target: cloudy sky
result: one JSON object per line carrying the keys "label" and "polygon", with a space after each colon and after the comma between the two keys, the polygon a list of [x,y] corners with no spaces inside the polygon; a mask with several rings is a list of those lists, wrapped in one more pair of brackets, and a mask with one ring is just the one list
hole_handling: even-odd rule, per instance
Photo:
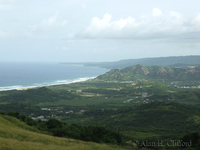
{"label": "cloudy sky", "polygon": [[36,0],[0,0],[0,61],[35,61],[68,62],[88,62],[111,61],[115,61],[123,59],[131,59],[149,57],[180,56],[193,55],[200,55],[200,1],[198,0],[125,0]]}

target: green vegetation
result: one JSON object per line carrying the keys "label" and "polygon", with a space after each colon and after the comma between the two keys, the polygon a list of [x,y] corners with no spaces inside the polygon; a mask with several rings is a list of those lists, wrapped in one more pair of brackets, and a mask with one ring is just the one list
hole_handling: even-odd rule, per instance
{"label": "green vegetation", "polygon": [[28,115],[32,113],[33,113],[37,116],[41,115],[42,114],[48,115],[47,114],[49,113],[47,112],[42,111],[40,107],[36,106],[32,106],[23,104],[15,103],[11,103],[9,104],[4,104],[0,105],[0,108],[1,112],[6,112],[4,113],[13,112],[17,112],[21,114],[22,115],[30,116]]}
{"label": "green vegetation", "polygon": [[196,107],[200,107],[200,90],[188,90],[190,91],[179,92],[169,93],[157,94],[149,97],[148,96],[149,100],[159,101],[170,102],[174,102],[186,104],[195,106]]}
{"label": "green vegetation", "polygon": [[[78,125],[68,125],[55,119],[52,119],[46,122],[36,122],[31,119],[21,115],[17,113],[8,113],[8,115],[1,113],[0,116],[0,143],[1,141],[0,149],[16,149],[14,150],[23,149],[51,149],[55,148],[62,149],[94,149],[125,149],[141,149],[145,150],[145,148],[156,149],[180,149],[185,147],[187,149],[195,149],[199,148],[200,136],[199,132],[194,132],[182,133],[178,136],[174,134],[173,139],[180,139],[175,143],[183,146],[173,146],[173,142],[167,138],[163,138],[154,132],[150,133],[145,131],[143,132],[133,131],[125,133],[126,134],[131,135],[129,134],[137,135],[137,140],[133,140],[136,145],[134,146],[128,145],[131,147],[127,147],[109,146],[101,143],[107,143],[118,144],[122,142],[121,135],[115,132],[112,126],[106,126],[106,128],[101,126],[93,127],[95,126],[82,127]],[[146,105],[142,105],[136,108],[137,109],[147,108],[148,110],[152,107],[158,109],[158,107],[162,105],[161,103],[156,103],[156,105],[150,106]],[[79,139],[87,141],[94,141],[102,144],[89,143],[70,139],[67,137],[71,137],[75,139]],[[159,147],[158,140],[156,139],[160,139],[164,147]],[[188,114],[192,113],[196,113],[196,110],[191,110]],[[66,138],[58,138],[50,136],[52,135]],[[156,145],[148,144],[149,143],[156,143]],[[10,140],[13,144],[8,144]],[[178,109],[179,105],[175,105]],[[168,133],[173,131],[168,130]],[[164,105],[164,107],[168,106],[170,105]],[[173,134],[167,133],[171,136]],[[184,143],[190,144],[189,146]],[[182,110],[187,109],[186,107]],[[195,130],[195,128],[192,129]]]}
{"label": "green vegetation", "polygon": [[144,139],[148,137],[159,139],[163,139],[178,138],[184,134],[197,131],[200,132],[200,119],[199,121],[200,114],[200,110],[194,107],[176,103],[169,103],[156,102],[152,103],[146,104],[115,110],[102,110],[102,109],[90,111],[85,112],[84,115],[75,116],[72,118],[65,119],[66,122],[76,123],[84,125],[97,125],[95,124],[101,125],[108,126],[119,129],[121,133],[124,133],[129,139],[135,140]]}
{"label": "green vegetation", "polygon": [[13,117],[5,115],[0,115],[0,149],[5,150],[28,150],[26,149],[33,150],[67,150],[65,149],[75,150],[79,149],[90,150],[99,149],[99,150],[103,149],[107,150],[118,149],[125,149],[121,147],[102,144],[100,144],[89,142],[84,142],[82,141],[65,138],[54,137],[49,135],[38,133],[38,132],[35,128],[31,127],[17,119]]}
{"label": "green vegetation", "polygon": [[175,68],[156,66],[149,66],[135,65],[137,66],[132,66],[122,69],[113,69],[105,74],[100,76],[96,78],[96,80],[113,81],[134,81],[144,79],[154,80],[166,82],[167,81],[197,81],[199,80],[200,70],[200,66],[194,67]]}
{"label": "green vegetation", "polygon": [[[107,143],[118,144],[122,145],[123,144],[122,137],[120,134],[114,131],[109,130],[102,126],[85,126],[85,127],[77,125],[78,124],[67,125],[67,124],[56,119],[51,119],[47,121],[43,122],[44,121],[35,121],[25,116],[21,115],[18,113],[11,112],[7,115],[12,116],[26,123],[26,124],[36,128],[39,131],[44,132],[51,135],[61,137],[71,138],[86,141],[90,141],[98,143]],[[7,114],[2,113],[0,114],[5,115]]]}
{"label": "green vegetation", "polygon": [[[115,109],[137,104],[139,103],[143,103],[142,99],[142,95],[144,96],[161,93],[170,92],[177,89],[174,89],[161,83],[150,81],[144,81],[136,83],[111,83],[95,81],[86,81],[88,82],[83,82],[71,84],[55,86],[39,88],[35,89],[31,89],[19,92],[20,93],[12,93],[9,95],[5,95],[0,97],[0,109],[5,112],[13,111],[13,112],[17,111],[21,114],[28,116],[32,113],[36,115],[46,115],[59,114],[53,110],[58,109],[61,111],[67,111],[71,110],[76,111],[87,110],[97,108],[97,109],[101,108],[108,109]],[[40,108],[51,108],[51,111],[41,111]],[[125,101],[130,99],[134,100],[130,103],[125,103]]]}
{"label": "green vegetation", "polygon": [[24,104],[31,105],[47,102],[55,102],[61,99],[70,100],[76,97],[76,96],[71,94],[70,92],[66,91],[62,92],[59,93],[51,90],[45,87],[41,87],[43,88],[29,89],[19,93],[16,93],[5,96],[1,96],[0,99],[1,102],[12,103],[20,103]]}
{"label": "green vegetation", "polygon": [[14,94],[19,93],[24,91],[22,90],[8,90],[6,91],[0,91],[0,96],[11,95],[9,94]]}

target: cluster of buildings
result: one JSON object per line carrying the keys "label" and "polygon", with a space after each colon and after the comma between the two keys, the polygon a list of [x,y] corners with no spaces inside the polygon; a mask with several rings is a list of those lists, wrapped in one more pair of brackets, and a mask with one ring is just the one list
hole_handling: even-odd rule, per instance
{"label": "cluster of buildings", "polygon": [[[54,118],[61,116],[63,116],[70,115],[74,113],[75,112],[71,110],[64,112],[60,110],[56,109],[45,108],[41,108],[42,111],[51,111],[51,113],[48,113],[51,115],[40,115],[36,117],[35,116],[33,113],[29,115],[30,118],[34,120],[48,121],[49,119]],[[85,112],[87,110],[79,110],[81,111],[76,113],[78,114],[81,114]],[[51,114],[54,113],[56,114]]]}

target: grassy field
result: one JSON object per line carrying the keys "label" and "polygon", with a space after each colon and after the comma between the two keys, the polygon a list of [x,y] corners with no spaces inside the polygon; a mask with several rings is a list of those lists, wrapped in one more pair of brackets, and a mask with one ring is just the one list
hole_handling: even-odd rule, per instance
{"label": "grassy field", "polygon": [[106,150],[110,150],[117,149],[122,150],[126,148],[124,148],[116,146],[101,144],[94,143],[90,142],[86,142],[70,139],[54,137],[49,135],[42,134],[37,132],[37,130],[21,122],[17,119],[9,116],[1,115],[0,116],[0,149],[3,150],[62,150],[66,149],[75,150],[79,149],[84,150],[102,150],[100,149]]}

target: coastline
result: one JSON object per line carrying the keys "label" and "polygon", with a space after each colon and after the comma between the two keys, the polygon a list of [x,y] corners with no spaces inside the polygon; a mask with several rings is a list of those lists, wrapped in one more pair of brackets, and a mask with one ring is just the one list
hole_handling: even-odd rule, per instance
{"label": "coastline", "polygon": [[25,90],[33,88],[48,86],[67,84],[84,81],[95,78],[96,77],[108,71],[108,69],[101,68],[97,67],[89,67],[73,65],[63,65],[56,63],[33,63],[35,62],[27,63],[4,62],[0,64],[1,71],[0,76],[0,91],[21,90]]}
{"label": "coastline", "polygon": [[[41,82],[41,86],[24,86],[26,87],[21,86],[21,85],[17,87],[17,86],[16,85],[12,86],[7,86],[7,90],[5,86],[5,89],[2,88],[4,87],[0,87],[0,92],[5,91],[10,91],[15,90],[20,91],[37,88],[42,87],[54,86],[59,85],[63,85],[75,83],[82,82],[96,78],[97,76],[93,77],[86,77],[75,79],[71,81],[65,82],[63,82],[68,80],[58,80],[54,82],[56,84],[45,84],[43,86]],[[15,87],[17,88],[8,88],[10,87]]]}

